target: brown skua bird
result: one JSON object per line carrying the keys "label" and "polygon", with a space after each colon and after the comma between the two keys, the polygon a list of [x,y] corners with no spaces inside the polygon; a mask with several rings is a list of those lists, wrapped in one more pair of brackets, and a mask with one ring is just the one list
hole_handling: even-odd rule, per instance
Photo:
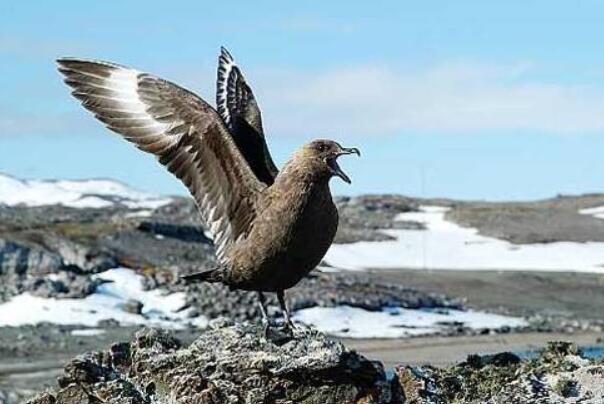
{"label": "brown skua bird", "polygon": [[338,176],[350,184],[350,179],[338,166],[337,157],[347,154],[360,154],[357,148],[344,148],[331,140],[315,140],[298,150],[279,173],[270,155],[263,131],[260,111],[251,90],[230,54],[223,48],[219,60],[217,91],[217,111],[195,94],[163,79],[116,64],[91,60],[64,58],[57,61],[68,85],[73,88],[72,94],[103,123],[145,152],[155,155],[162,164],[185,184],[196,201],[203,221],[213,238],[219,263],[215,269],[182,277],[188,281],[220,282],[234,289],[257,291],[265,325],[269,324],[263,292],[276,292],[283,312],[286,327],[293,327],[283,292],[295,285],[319,264],[334,239],[338,223],[338,215],[328,184],[332,176]]}

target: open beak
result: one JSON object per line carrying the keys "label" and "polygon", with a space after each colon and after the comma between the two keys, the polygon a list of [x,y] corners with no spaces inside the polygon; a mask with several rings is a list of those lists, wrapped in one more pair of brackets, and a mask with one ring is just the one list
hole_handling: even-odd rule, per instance
{"label": "open beak", "polygon": [[343,171],[337,162],[337,158],[342,155],[356,154],[359,156],[361,155],[359,149],[355,148],[341,148],[341,150],[331,158],[327,161],[334,175],[338,176],[344,181],[349,184],[351,184],[351,181],[347,174],[343,172]]}

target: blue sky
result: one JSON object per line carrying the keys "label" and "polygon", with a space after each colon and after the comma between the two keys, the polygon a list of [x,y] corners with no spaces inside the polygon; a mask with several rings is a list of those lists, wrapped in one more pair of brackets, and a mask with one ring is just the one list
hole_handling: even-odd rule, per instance
{"label": "blue sky", "polygon": [[362,159],[347,158],[342,164],[353,179],[352,187],[333,180],[336,194],[381,192],[474,199],[535,199],[562,193],[604,192],[604,24],[604,2],[594,1],[459,1],[385,2],[317,1],[295,2],[264,1],[254,2],[151,1],[95,2],[67,1],[31,2],[3,0],[0,5],[0,171],[24,178],[66,178],[113,177],[140,189],[163,193],[185,193],[184,188],[154,161],[102,127],[71,98],[56,71],[53,60],[59,56],[78,56],[116,61],[166,78],[192,89],[213,103],[216,58],[220,46],[225,44],[241,65],[260,102],[270,147],[278,163],[283,163],[300,144],[315,137],[329,137],[363,150]]}

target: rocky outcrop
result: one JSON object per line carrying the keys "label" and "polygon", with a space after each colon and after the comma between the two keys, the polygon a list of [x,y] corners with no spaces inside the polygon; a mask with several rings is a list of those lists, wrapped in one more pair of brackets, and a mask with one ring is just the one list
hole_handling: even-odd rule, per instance
{"label": "rocky outcrop", "polygon": [[25,280],[24,289],[30,291],[31,295],[47,298],[83,298],[89,295],[95,291],[98,285],[103,284],[102,280],[87,276],[64,271],[57,274],[51,278],[47,277],[42,277]]}
{"label": "rocky outcrop", "polygon": [[564,342],[552,342],[536,357],[529,360],[522,360],[517,356],[509,352],[486,356],[470,355],[467,361],[451,368],[418,367],[402,366],[397,367],[392,382],[394,396],[400,399],[399,403],[431,404],[436,403],[530,403],[538,404],[589,403],[604,403],[604,362],[585,359],[575,345]]}
{"label": "rocky outcrop", "polygon": [[57,387],[30,400],[28,404],[157,403],[183,404],[252,403],[400,403],[426,404],[465,403],[604,403],[604,363],[585,359],[573,344],[553,342],[534,359],[522,360],[511,352],[487,356],[472,355],[463,363],[449,368],[417,367],[402,365],[395,368],[391,377],[387,377],[381,364],[369,360],[322,334],[308,328],[299,328],[289,335],[275,330],[266,339],[262,328],[248,323],[236,324],[224,320],[216,322],[187,347],[164,330],[142,329],[131,342],[114,344],[108,351],[87,353],[70,361],[59,378]]}
{"label": "rocky outcrop", "polygon": [[[117,262],[109,254],[95,251],[88,247],[52,234],[29,233],[27,237],[17,236],[12,239],[0,238],[0,302],[23,291],[29,291],[36,295],[44,297],[65,297],[76,298],[85,297],[96,289],[97,282],[90,278],[90,274],[103,271],[116,266]],[[55,280],[50,276],[56,276]]]}
{"label": "rocky outcrop", "polygon": [[347,349],[340,343],[310,329],[298,328],[293,335],[275,335],[266,339],[262,328],[247,324],[223,323],[216,324],[186,348],[168,333],[160,330],[147,329],[140,331],[130,343],[115,344],[106,352],[89,353],[74,359],[65,366],[64,373],[58,380],[59,387],[30,400],[30,404],[60,403],[75,404],[108,402],[113,403],[188,403],[192,404],[245,403],[384,403],[390,401],[390,389],[382,367]]}

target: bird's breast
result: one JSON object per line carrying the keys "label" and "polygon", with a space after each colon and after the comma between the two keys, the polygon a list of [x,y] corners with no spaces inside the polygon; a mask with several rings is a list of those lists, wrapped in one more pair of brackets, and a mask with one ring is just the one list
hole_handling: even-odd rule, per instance
{"label": "bird's breast", "polygon": [[247,278],[245,282],[252,283],[251,288],[261,288],[266,291],[286,289],[297,283],[320,263],[334,239],[338,223],[338,213],[326,183],[324,187],[300,187],[293,191],[272,195],[270,202],[260,211],[246,242],[234,251],[233,264]]}

